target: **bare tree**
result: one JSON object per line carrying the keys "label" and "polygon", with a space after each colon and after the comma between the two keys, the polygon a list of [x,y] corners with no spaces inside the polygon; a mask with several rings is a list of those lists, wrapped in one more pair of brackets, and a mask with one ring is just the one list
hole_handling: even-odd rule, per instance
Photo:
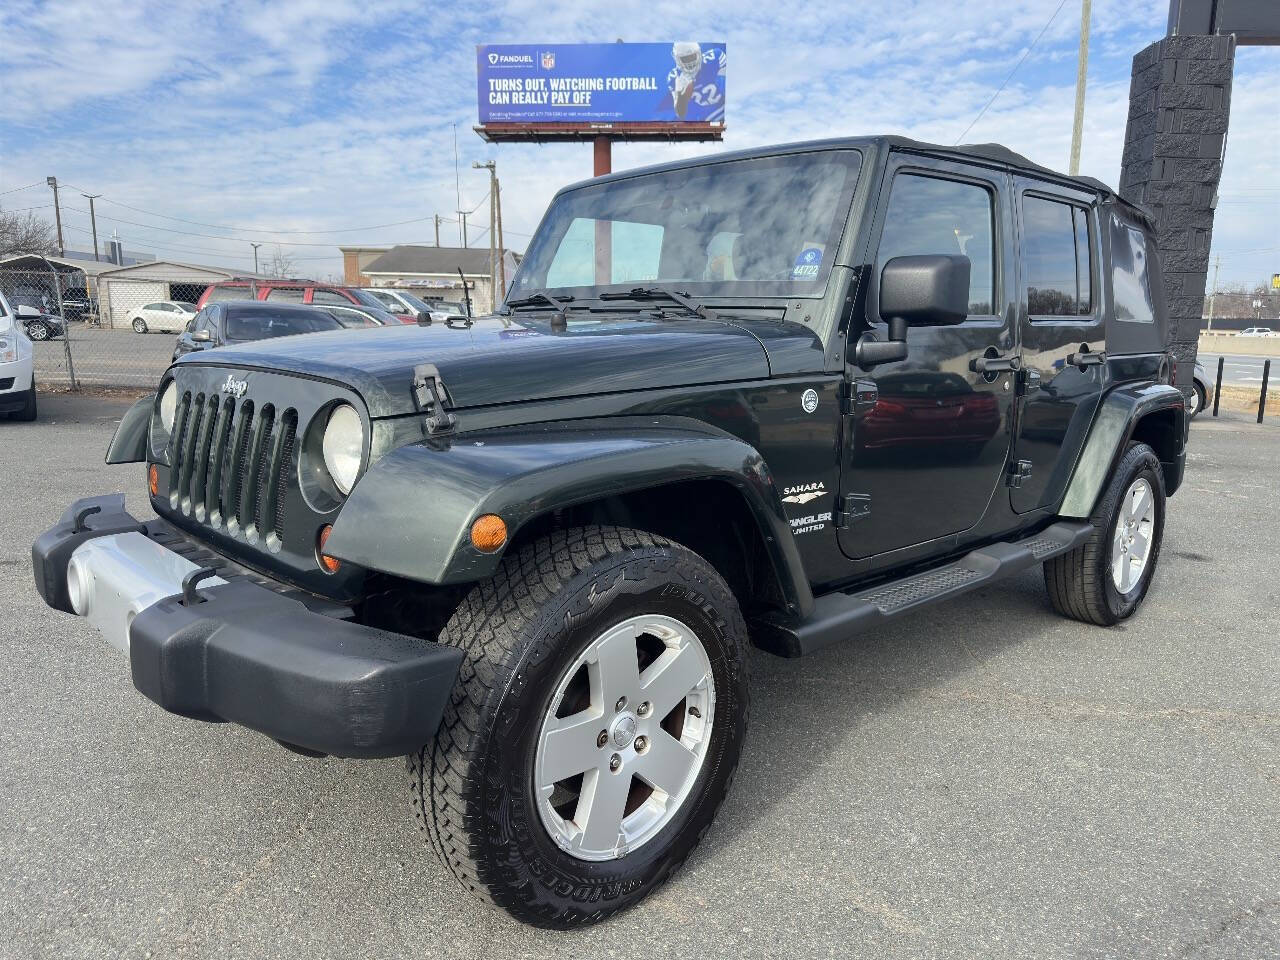
{"label": "bare tree", "polygon": [[0,256],[24,253],[51,255],[57,253],[57,247],[54,230],[51,224],[29,211],[25,213],[7,212],[0,210]]}
{"label": "bare tree", "polygon": [[283,251],[282,247],[278,243],[265,265],[267,275],[282,278],[293,276],[296,272],[296,261],[293,256]]}

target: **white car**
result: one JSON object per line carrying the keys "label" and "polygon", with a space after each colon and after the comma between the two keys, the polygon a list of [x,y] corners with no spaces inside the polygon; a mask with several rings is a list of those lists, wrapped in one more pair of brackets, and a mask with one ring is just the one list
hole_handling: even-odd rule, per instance
{"label": "white car", "polygon": [[431,305],[410,293],[400,290],[388,288],[365,288],[367,292],[384,304],[387,310],[398,317],[407,316],[416,319],[425,317],[432,309]]}
{"label": "white car", "polygon": [[1271,328],[1265,327],[1250,327],[1241,331],[1237,336],[1246,337],[1272,337],[1276,335]]}
{"label": "white car", "polygon": [[134,309],[128,313],[127,319],[135,332],[142,334],[152,331],[177,333],[183,331],[197,311],[196,304],[180,301],[159,301]]}
{"label": "white car", "polygon": [[34,371],[33,347],[21,324],[16,321],[15,315],[4,296],[0,293],[0,414],[8,414],[19,420],[34,421],[37,415],[37,404]]}

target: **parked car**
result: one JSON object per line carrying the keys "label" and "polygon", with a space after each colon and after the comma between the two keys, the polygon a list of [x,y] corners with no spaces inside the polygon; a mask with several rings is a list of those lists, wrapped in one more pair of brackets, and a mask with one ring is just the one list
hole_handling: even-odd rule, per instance
{"label": "parked car", "polygon": [[[501,314],[469,323],[296,337],[181,357],[124,417],[106,460],[139,463],[154,520],[135,520],[120,493],[77,500],[32,546],[34,581],[50,607],[83,616],[127,657],[138,692],[183,717],[239,723],[308,756],[407,757],[409,795],[429,844],[465,888],[527,923],[564,930],[598,922],[654,892],[698,846],[733,782],[748,725],[748,668],[770,670],[750,646],[789,658],[819,650],[927,606],[1043,567],[1048,605],[1065,617],[1109,627],[1138,613],[1157,570],[1168,504],[1183,482],[1187,420],[1182,392],[1171,383],[1170,328],[1152,220],[1099,181],[1055,173],[997,145],[956,147],[869,136],[722,153],[597,178],[559,191],[531,240]],[[584,254],[582,223],[626,227],[625,272],[647,279],[598,285],[618,267]],[[1049,631],[1029,609],[1005,616],[995,605],[968,629],[1004,642]],[[963,449],[942,457],[928,404],[961,430]],[[837,713],[803,723],[839,738]],[[851,442],[874,415],[876,449]]]}
{"label": "parked car", "polygon": [[409,317],[418,322],[423,322],[431,319],[432,305],[410,293],[402,290],[387,288],[360,288],[370,295],[380,300],[390,312],[402,318]]}
{"label": "parked car", "polygon": [[0,295],[0,413],[22,421],[34,421],[37,416],[37,399],[34,372],[34,352],[30,341],[14,310],[1,292]]}
{"label": "parked car", "polygon": [[[322,284],[307,280],[270,280],[236,279],[209,285],[197,303],[199,309],[211,302],[255,299],[276,303],[292,303],[314,305],[364,305],[386,311],[387,306],[365,289]],[[416,323],[416,316],[401,316],[400,321],[406,323]]]}
{"label": "parked car", "polygon": [[98,314],[98,303],[96,297],[91,297],[85,287],[68,287],[63,293],[62,297],[63,313],[68,320],[83,320]]}
{"label": "parked car", "polygon": [[353,328],[381,326],[398,326],[402,323],[401,319],[382,309],[361,304],[348,304],[344,305],[331,305],[315,306],[314,309],[322,310],[336,318],[344,327]]}
{"label": "parked car", "polygon": [[27,295],[19,295],[14,298],[14,308],[18,319],[31,341],[45,341],[65,336],[66,328],[65,321],[59,316],[44,309],[37,305],[41,302],[38,298]]}
{"label": "parked car", "polygon": [[1212,382],[1201,362],[1197,360],[1194,365],[1192,394],[1188,402],[1188,413],[1189,417],[1195,417],[1211,403],[1213,398]]}
{"label": "parked car", "polygon": [[182,332],[198,311],[194,303],[182,301],[158,301],[134,309],[127,314],[127,320],[134,331],[140,334],[151,332]]}
{"label": "parked car", "polygon": [[344,325],[326,311],[298,304],[273,304],[257,302],[231,301],[211,303],[194,315],[178,338],[173,356],[175,360],[187,353],[207,350],[231,344],[308,333],[343,329]]}
{"label": "parked car", "polygon": [[1237,335],[1243,337],[1272,337],[1276,335],[1272,328],[1255,326],[1246,328]]}

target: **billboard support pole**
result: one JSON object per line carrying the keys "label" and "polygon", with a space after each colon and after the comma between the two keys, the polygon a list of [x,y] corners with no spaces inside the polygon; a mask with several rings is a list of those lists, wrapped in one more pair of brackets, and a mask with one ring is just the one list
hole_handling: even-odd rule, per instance
{"label": "billboard support pole", "polygon": [[[597,285],[607,285],[612,282],[611,255],[611,222],[598,219],[595,223],[595,277]],[[596,136],[593,142],[594,168],[594,176],[598,177],[611,173],[611,138],[607,136]]]}
{"label": "billboard support pole", "polygon": [[593,154],[594,158],[594,171],[593,176],[599,177],[611,173],[611,138],[607,136],[596,136],[594,140]]}

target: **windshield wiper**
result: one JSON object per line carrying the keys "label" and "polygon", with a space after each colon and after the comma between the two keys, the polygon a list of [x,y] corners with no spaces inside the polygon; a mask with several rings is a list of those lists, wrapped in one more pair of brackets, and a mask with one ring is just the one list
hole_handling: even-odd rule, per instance
{"label": "windshield wiper", "polygon": [[571,294],[557,298],[544,291],[536,291],[525,297],[506,301],[506,306],[510,308],[516,308],[535,305],[542,302],[563,313],[567,308],[567,304],[575,299]]}
{"label": "windshield wiper", "polygon": [[605,300],[625,299],[648,300],[665,298],[681,306],[700,318],[713,320],[717,319],[717,314],[706,306],[698,303],[685,293],[660,287],[636,287],[624,293],[601,293],[598,299]]}

